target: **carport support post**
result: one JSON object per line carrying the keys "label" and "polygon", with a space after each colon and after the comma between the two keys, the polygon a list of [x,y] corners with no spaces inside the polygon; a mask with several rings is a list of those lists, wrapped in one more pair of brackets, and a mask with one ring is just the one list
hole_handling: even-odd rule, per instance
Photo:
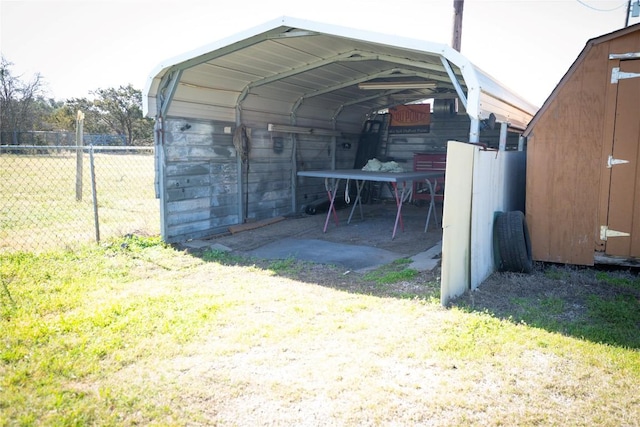
{"label": "carport support post", "polygon": [[469,140],[470,143],[478,143],[479,141],[479,134],[480,120],[477,118],[471,118]]}
{"label": "carport support post", "polygon": [[297,138],[295,134],[290,134],[292,142],[291,160],[292,168],[291,180],[292,186],[292,204],[291,208],[293,213],[296,213],[297,205],[297,161],[296,163],[297,155]]}
{"label": "carport support post", "polygon": [[331,139],[331,149],[332,153],[331,160],[331,169],[334,170],[336,169],[336,154],[337,140],[336,136],[332,136]]}
{"label": "carport support post", "polygon": [[507,128],[508,124],[506,122],[502,122],[501,125],[499,139],[499,151],[505,151],[506,149],[507,137]]}

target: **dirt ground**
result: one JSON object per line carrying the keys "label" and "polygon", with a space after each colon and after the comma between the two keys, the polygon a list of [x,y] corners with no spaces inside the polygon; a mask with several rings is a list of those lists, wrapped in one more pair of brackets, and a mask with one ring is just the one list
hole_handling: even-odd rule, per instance
{"label": "dirt ground", "polygon": [[[409,257],[425,251],[442,241],[442,229],[431,221],[428,232],[424,231],[427,206],[403,205],[404,232],[399,229],[395,238],[391,239],[396,211],[394,203],[364,204],[364,220],[356,214],[350,224],[346,224],[350,209],[338,210],[339,226],[331,220],[325,233],[323,229],[327,213],[289,217],[276,223],[237,233],[220,235],[207,240],[207,244],[220,244],[230,248],[237,253],[247,252],[277,239],[290,238],[319,239],[332,242],[368,246],[385,249]],[[504,318],[518,318],[527,308],[521,301],[562,301],[563,309],[556,313],[549,313],[559,321],[580,319],[586,315],[588,297],[595,295],[605,298],[614,298],[622,292],[632,292],[640,302],[640,291],[622,290],[598,279],[598,273],[604,271],[617,280],[637,280],[639,269],[617,268],[602,266],[592,268],[536,263],[532,274],[495,272],[473,292],[468,292],[451,302],[450,306],[458,306],[480,311],[487,311]],[[330,265],[315,264],[298,270],[293,278],[353,292],[372,294],[382,296],[411,295],[418,298],[439,297],[440,265],[413,278],[377,289],[362,279],[362,275],[352,273],[346,274],[344,270]],[[439,207],[438,218],[442,218]]]}
{"label": "dirt ground", "polygon": [[[289,238],[317,239],[331,242],[374,247],[409,256],[425,251],[441,241],[442,232],[432,217],[427,233],[424,229],[429,207],[406,204],[402,207],[403,231],[399,225],[395,238],[392,237],[396,213],[395,202],[379,202],[372,204],[364,204],[362,212],[364,218],[360,217],[358,208],[354,214],[351,222],[347,225],[350,209],[341,209],[337,211],[339,221],[337,226],[332,217],[327,226],[327,231],[323,232],[327,212],[312,215],[302,214],[285,218],[279,222],[234,234],[230,233],[212,237],[207,243],[218,243],[239,252],[246,252],[257,248],[278,239]],[[441,207],[438,207],[438,221],[441,217]]]}

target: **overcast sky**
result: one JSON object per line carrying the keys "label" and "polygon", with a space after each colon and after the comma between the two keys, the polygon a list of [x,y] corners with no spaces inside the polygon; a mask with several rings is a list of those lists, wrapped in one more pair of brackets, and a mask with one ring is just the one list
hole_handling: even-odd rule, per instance
{"label": "overcast sky", "polygon": [[[152,70],[164,60],[248,29],[284,15],[371,31],[450,44],[453,20],[453,0],[312,0],[226,0],[195,1],[191,0],[159,1],[128,0],[18,1],[0,0],[0,51],[13,65],[14,72],[26,80],[40,72],[46,83],[49,96],[61,100],[74,97],[89,97],[89,91],[130,84],[142,90]],[[588,40],[624,27],[628,0],[465,0],[461,52],[476,65],[534,104],[542,104],[583,48]],[[630,24],[639,23],[640,18],[631,18]]]}

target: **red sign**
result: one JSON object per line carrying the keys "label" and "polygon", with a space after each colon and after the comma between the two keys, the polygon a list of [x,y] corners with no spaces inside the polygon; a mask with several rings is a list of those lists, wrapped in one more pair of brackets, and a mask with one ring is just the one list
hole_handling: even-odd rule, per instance
{"label": "red sign", "polygon": [[430,120],[431,104],[417,104],[415,105],[404,105],[393,107],[389,110],[391,118],[389,128],[389,133],[428,133],[430,130]]}

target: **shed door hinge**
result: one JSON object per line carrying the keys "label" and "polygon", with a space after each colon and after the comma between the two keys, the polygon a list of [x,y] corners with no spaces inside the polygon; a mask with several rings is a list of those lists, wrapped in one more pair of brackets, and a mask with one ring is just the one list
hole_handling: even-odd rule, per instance
{"label": "shed door hinge", "polygon": [[619,80],[640,77],[640,73],[622,72],[621,72],[619,67],[615,67],[612,69],[611,82],[613,84],[617,84]]}
{"label": "shed door hinge", "polygon": [[604,241],[605,241],[610,237],[627,237],[631,235],[628,233],[614,230],[610,230],[607,225],[602,225],[600,228],[600,239]]}
{"label": "shed door hinge", "polygon": [[611,155],[609,155],[607,163],[607,168],[611,168],[615,165],[617,165],[629,163],[629,161],[628,160],[618,159],[615,158]]}
{"label": "shed door hinge", "polygon": [[640,52],[626,52],[628,53],[616,54],[609,54],[609,59],[612,60],[618,59],[623,60],[629,60],[640,59]]}

